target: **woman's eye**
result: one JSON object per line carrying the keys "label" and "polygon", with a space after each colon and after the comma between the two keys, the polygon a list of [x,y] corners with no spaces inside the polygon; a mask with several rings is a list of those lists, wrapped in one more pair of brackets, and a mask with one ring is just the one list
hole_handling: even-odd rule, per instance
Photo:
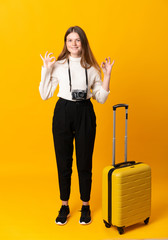
{"label": "woman's eye", "polygon": [[[67,39],[67,42],[72,42],[72,40],[71,39]],[[75,40],[78,42],[80,42],[80,39]]]}

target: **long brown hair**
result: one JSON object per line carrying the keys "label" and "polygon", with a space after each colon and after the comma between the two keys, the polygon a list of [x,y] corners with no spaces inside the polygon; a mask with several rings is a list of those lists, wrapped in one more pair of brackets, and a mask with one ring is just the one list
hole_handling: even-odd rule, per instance
{"label": "long brown hair", "polygon": [[67,60],[69,56],[69,52],[67,49],[66,43],[67,37],[70,33],[74,32],[78,33],[78,34],[80,38],[82,47],[81,60],[80,62],[82,67],[87,69],[91,67],[92,66],[96,68],[97,69],[100,76],[101,78],[101,71],[100,67],[95,58],[93,54],[89,45],[89,43],[86,35],[82,28],[81,28],[78,26],[72,26],[74,27],[70,27],[66,32],[64,38],[64,46],[62,51],[58,57],[57,60],[61,60],[65,59]]}

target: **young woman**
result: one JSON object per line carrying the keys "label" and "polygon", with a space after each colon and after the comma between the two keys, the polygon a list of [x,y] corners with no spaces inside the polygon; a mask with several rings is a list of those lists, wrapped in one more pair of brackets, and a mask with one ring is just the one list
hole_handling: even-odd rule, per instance
{"label": "young woman", "polygon": [[92,156],[94,145],[96,129],[96,118],[93,106],[90,98],[96,99],[100,103],[104,103],[108,97],[111,72],[114,61],[111,64],[110,57],[100,64],[104,74],[104,79],[102,83],[101,78],[101,70],[90,48],[85,32],[78,26],[75,26],[69,28],[66,32],[64,38],[64,46],[62,51],[58,58],[50,57],[51,53],[47,51],[44,58],[40,55],[43,61],[41,76],[41,81],[39,87],[40,94],[42,99],[46,100],[52,97],[57,86],[59,83],[59,90],[58,95],[59,99],[56,103],[53,116],[52,127],[53,138],[57,164],[60,194],[60,198],[62,201],[62,205],[55,222],[60,225],[64,225],[67,221],[67,217],[70,216],[70,212],[68,202],[70,196],[71,178],[72,171],[73,141],[75,137],[76,156],[79,181],[80,197],[82,201],[81,215],[79,223],[82,224],[89,224],[91,221],[91,213],[89,204],[92,179]]}

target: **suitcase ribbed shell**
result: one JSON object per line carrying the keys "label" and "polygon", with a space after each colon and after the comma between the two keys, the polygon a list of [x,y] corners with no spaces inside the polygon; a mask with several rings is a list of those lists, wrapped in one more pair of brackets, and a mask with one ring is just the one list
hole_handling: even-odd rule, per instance
{"label": "suitcase ribbed shell", "polygon": [[[151,170],[148,165],[143,163],[139,163],[134,165],[120,168],[114,170],[111,176],[111,209],[111,224],[118,227],[126,227],[145,220],[146,218],[150,217],[151,211]],[[103,219],[108,222],[108,207],[109,209],[108,202],[109,198],[108,193],[108,173],[110,169],[115,168],[111,166],[104,168],[103,175],[103,194],[102,198],[103,208]]]}

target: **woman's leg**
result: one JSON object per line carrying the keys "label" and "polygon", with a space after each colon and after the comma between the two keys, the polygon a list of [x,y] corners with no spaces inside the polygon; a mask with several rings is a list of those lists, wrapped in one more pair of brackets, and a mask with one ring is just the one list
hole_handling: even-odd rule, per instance
{"label": "woman's leg", "polygon": [[68,201],[62,201],[62,205],[68,206]]}
{"label": "woman's leg", "polygon": [[60,193],[60,199],[67,205],[68,199],[69,201],[70,191],[71,181],[72,167],[73,145],[73,141],[74,135],[70,127],[69,117],[68,117],[66,109],[66,101],[59,99],[56,105],[54,112],[52,130],[53,134],[54,146],[55,150],[58,173],[58,174]]}
{"label": "woman's leg", "polygon": [[78,120],[76,125],[75,140],[76,149],[77,165],[79,179],[80,193],[80,197],[83,202],[83,205],[88,205],[89,203],[91,190],[92,176],[92,157],[94,146],[95,137],[96,131],[96,118],[93,107],[92,103],[90,101],[85,104],[81,105],[79,103],[78,114]]}

